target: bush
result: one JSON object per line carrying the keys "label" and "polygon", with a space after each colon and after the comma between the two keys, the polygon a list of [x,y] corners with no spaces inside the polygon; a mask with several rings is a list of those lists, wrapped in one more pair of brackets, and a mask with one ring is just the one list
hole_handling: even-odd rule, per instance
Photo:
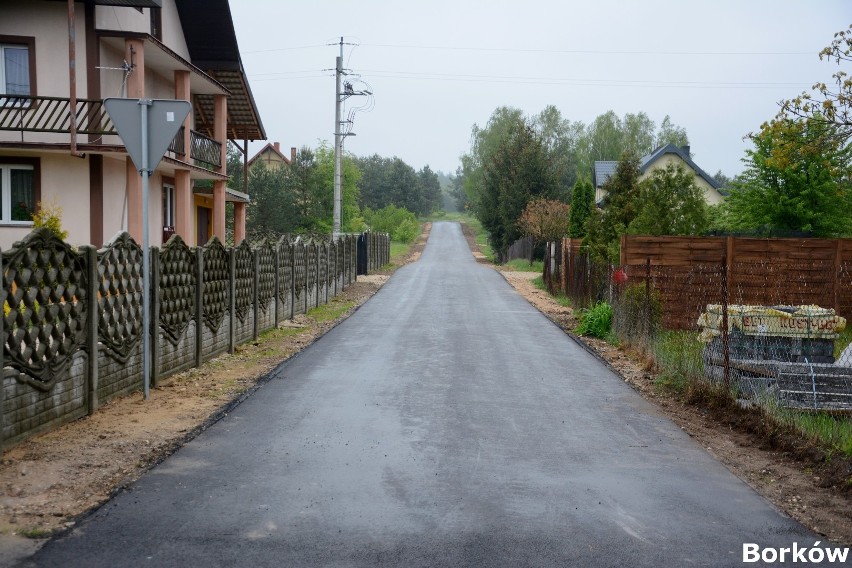
{"label": "bush", "polygon": [[614,320],[616,330],[620,339],[637,346],[645,345],[659,331],[662,318],[662,298],[660,292],[652,286],[647,291],[644,282],[626,286],[618,298]]}
{"label": "bush", "polygon": [[62,208],[54,200],[48,203],[39,202],[37,212],[32,214],[34,229],[42,228],[46,228],[53,232],[58,238],[64,241],[68,238],[68,232],[62,228],[62,223],[61,219],[62,213]]}
{"label": "bush", "polygon": [[609,333],[611,328],[613,313],[611,306],[606,301],[599,301],[595,306],[587,310],[584,310],[581,316],[580,323],[576,330],[576,334],[596,337],[601,339],[605,339]]}
{"label": "bush", "polygon": [[393,205],[389,205],[374,212],[367,209],[364,213],[365,219],[371,230],[375,232],[388,233],[393,241],[408,243],[412,242],[419,234],[419,224],[414,214],[406,209],[397,207]]}

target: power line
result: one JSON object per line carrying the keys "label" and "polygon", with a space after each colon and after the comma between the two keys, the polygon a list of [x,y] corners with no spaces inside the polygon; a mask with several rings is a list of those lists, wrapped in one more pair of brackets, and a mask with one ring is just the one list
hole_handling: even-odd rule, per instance
{"label": "power line", "polygon": [[801,52],[751,52],[697,51],[666,51],[644,50],[604,50],[570,49],[515,48],[485,47],[451,46],[411,45],[399,44],[377,44],[361,43],[362,47],[375,47],[401,49],[413,49],[436,50],[496,52],[527,53],[581,54],[586,55],[666,55],[685,56],[767,56],[816,55],[815,51]]}
{"label": "power line", "polygon": [[[500,75],[484,75],[378,70],[369,70],[370,76],[391,79],[437,81],[472,82],[507,84],[562,85],[612,87],[680,88],[707,89],[769,89],[783,87],[808,88],[813,82],[775,82],[723,81],[675,81],[644,79],[640,80],[622,79],[606,79],[539,77]],[[249,76],[252,82],[323,78],[330,75],[322,70],[304,71],[263,73]],[[292,76],[299,73],[305,73],[301,76]]]}
{"label": "power line", "polygon": [[[656,50],[606,50],[572,49],[518,48],[439,45],[384,44],[358,43],[357,46],[378,48],[460,51],[510,53],[526,53],[539,54],[544,53],[561,54],[594,55],[683,56],[731,56],[735,57],[748,56],[815,56],[817,51],[791,51],[787,52],[767,51],[678,51]],[[329,44],[315,44],[313,45],[297,46],[248,51],[241,52],[245,55],[325,47]]]}

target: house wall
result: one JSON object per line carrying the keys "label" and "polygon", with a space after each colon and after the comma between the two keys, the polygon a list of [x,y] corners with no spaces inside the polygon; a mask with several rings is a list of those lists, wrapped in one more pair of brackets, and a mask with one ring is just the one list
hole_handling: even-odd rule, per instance
{"label": "house wall", "polygon": [[109,241],[115,234],[127,230],[126,191],[126,174],[125,157],[119,154],[113,155],[106,154],[103,161],[103,183],[104,187],[103,196],[103,234],[105,242]]}
{"label": "house wall", "polygon": [[97,6],[95,14],[95,25],[97,29],[130,32],[150,33],[150,16],[147,9],[143,9],[142,13],[133,8],[109,6]]}
{"label": "house wall", "polygon": [[[653,165],[638,179],[643,180],[650,176],[654,169],[665,168],[670,164],[679,165],[688,170],[694,171],[683,159],[676,155],[672,154],[665,154],[653,163]],[[694,176],[696,186],[702,190],[706,202],[711,205],[715,205],[723,201],[723,196],[700,176],[696,173]]]}
{"label": "house wall", "polygon": [[[67,97],[69,92],[69,62],[67,5],[62,3],[33,1],[34,2],[1,2],[0,35],[35,37],[36,71],[36,95]],[[85,47],[85,23],[84,12],[81,4],[76,19],[76,43],[77,95],[81,98],[87,98],[85,70],[88,66]],[[68,134],[59,134],[24,132],[23,142],[68,143]],[[0,141],[21,142],[21,133],[14,131],[0,131]]]}
{"label": "house wall", "polygon": [[88,194],[89,184],[89,167],[88,160],[75,157],[68,154],[42,154],[41,159],[41,199],[43,203],[56,203],[62,210],[61,218],[62,226],[69,234],[68,242],[74,245],[84,245],[90,243],[89,202]]}
{"label": "house wall", "polygon": [[180,56],[188,61],[191,60],[188,48],[185,40],[175,0],[164,0],[161,13],[163,43]]}

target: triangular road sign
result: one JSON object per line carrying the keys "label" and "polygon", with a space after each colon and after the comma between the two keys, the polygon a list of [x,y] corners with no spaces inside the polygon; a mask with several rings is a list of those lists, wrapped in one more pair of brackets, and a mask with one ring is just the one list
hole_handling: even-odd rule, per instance
{"label": "triangular road sign", "polygon": [[[149,173],[154,171],[192,108],[188,101],[178,100],[107,98],[104,102],[105,107],[135,166],[141,171],[144,167],[143,134],[143,127],[147,127],[147,169]],[[142,124],[143,105],[147,106],[147,125]]]}

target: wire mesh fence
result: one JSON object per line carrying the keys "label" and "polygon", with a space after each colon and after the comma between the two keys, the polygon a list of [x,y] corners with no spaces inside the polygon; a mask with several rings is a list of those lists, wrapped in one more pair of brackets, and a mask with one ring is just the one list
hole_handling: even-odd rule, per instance
{"label": "wire mesh fence", "polygon": [[852,412],[852,332],[846,322],[852,314],[852,240],[695,238],[625,237],[619,266],[593,261],[578,243],[565,238],[559,247],[548,247],[544,278],[571,299],[576,308],[587,308],[602,300],[612,305],[613,331],[619,342],[638,348],[653,357],[659,365],[691,379],[707,381],[733,390],[738,397],[790,408]]}

